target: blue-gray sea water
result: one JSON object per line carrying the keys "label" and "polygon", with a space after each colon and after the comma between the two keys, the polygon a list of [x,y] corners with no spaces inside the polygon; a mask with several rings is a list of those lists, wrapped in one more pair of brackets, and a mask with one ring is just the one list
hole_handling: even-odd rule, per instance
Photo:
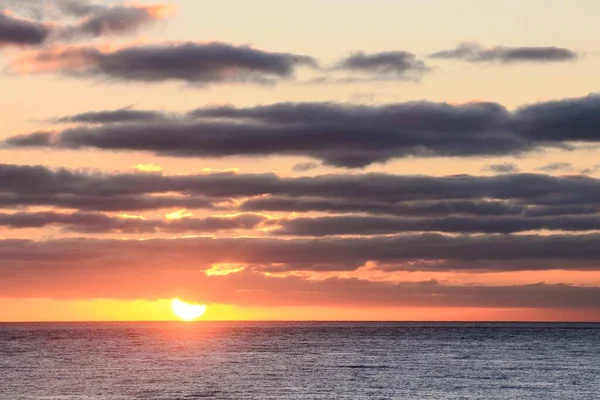
{"label": "blue-gray sea water", "polygon": [[464,324],[408,323],[130,323],[126,324],[0,324],[0,400],[101,400],[140,399],[144,400],[239,399],[441,399],[600,399],[600,324]]}

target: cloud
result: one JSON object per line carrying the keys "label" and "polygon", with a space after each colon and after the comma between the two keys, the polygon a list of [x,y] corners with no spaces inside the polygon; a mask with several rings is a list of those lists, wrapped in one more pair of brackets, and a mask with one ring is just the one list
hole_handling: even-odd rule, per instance
{"label": "cloud", "polygon": [[435,218],[405,218],[374,216],[352,216],[332,216],[309,218],[302,217],[277,220],[271,222],[278,227],[270,232],[276,235],[309,236],[319,237],[337,235],[373,235],[392,234],[406,232],[437,232],[467,234],[480,233],[496,233],[505,234],[532,231],[546,230],[551,231],[591,231],[600,230],[600,215],[572,216],[504,216],[496,217],[451,216]]}
{"label": "cloud", "polygon": [[308,162],[306,163],[301,163],[294,165],[293,170],[295,172],[305,172],[316,169],[321,165],[318,163],[312,162]]}
{"label": "cloud", "polygon": [[568,171],[572,171],[574,166],[570,163],[560,162],[556,162],[558,163],[551,163],[538,168],[537,169],[538,171],[547,172]]}
{"label": "cloud", "polygon": [[567,99],[545,102],[524,106],[518,109],[515,114],[513,123],[518,134],[531,140],[551,142],[565,141],[576,142],[591,142],[596,143],[600,141],[600,95],[589,95],[584,97]]}
{"label": "cloud", "polygon": [[600,180],[587,177],[556,177],[532,174],[505,175],[494,177],[460,176],[437,177],[376,174],[350,175],[324,175],[312,177],[284,178],[269,174],[214,173],[182,176],[155,173],[109,174],[31,166],[0,165],[0,207],[6,208],[44,206],[91,211],[139,211],[168,208],[184,209],[215,208],[215,203],[233,199],[242,199],[239,210],[253,212],[299,212],[364,213],[382,215],[435,217],[449,215],[495,216],[512,215],[539,216],[594,214],[598,212],[597,202],[600,197]]}
{"label": "cloud", "polygon": [[600,171],[600,164],[596,164],[598,165],[593,165],[593,166],[589,168],[586,168],[580,172],[583,174],[593,174],[599,171]]}
{"label": "cloud", "polygon": [[10,15],[0,10],[0,48],[7,46],[34,46],[43,44],[49,35],[51,28],[44,24]]}
{"label": "cloud", "polygon": [[513,47],[499,46],[491,48],[484,48],[480,45],[476,43],[465,43],[458,45],[455,49],[438,51],[430,55],[431,58],[448,59],[456,59],[471,62],[497,62],[506,63],[533,62],[543,63],[571,61],[577,59],[578,55],[575,51],[564,48],[554,47]]}
{"label": "cloud", "polygon": [[415,234],[409,235],[350,238],[331,237],[318,239],[310,238],[207,238],[130,240],[118,239],[67,239],[42,241],[18,240],[0,240],[0,268],[9,275],[26,266],[31,270],[48,270],[55,265],[55,273],[87,265],[91,268],[107,269],[124,267],[142,272],[153,265],[176,265],[179,270],[197,270],[208,269],[215,264],[243,264],[257,269],[268,268],[269,272],[304,271],[354,271],[369,262],[390,269],[409,271],[458,271],[483,273],[556,269],[586,271],[598,271],[600,256],[600,234],[576,235],[500,235],[448,236],[436,234]]}
{"label": "cloud", "polygon": [[7,139],[5,144],[17,147],[34,145],[64,148],[99,148],[107,150],[143,150],[162,155],[185,157],[208,157],[286,155],[307,156],[318,159],[329,165],[354,168],[398,158],[417,156],[457,156],[513,154],[529,150],[533,147],[531,143],[518,137],[505,127],[509,120],[509,113],[501,106],[489,103],[480,103],[457,106],[424,102],[420,103],[404,103],[387,106],[357,106],[320,103],[293,104],[288,103],[242,109],[222,107],[200,109],[172,121],[121,125],[83,126],[67,128],[52,135],[37,133]]}
{"label": "cloud", "polygon": [[161,196],[139,195],[96,195],[74,194],[19,194],[18,193],[0,193],[0,208],[21,208],[41,206],[49,206],[57,208],[90,211],[119,212],[143,211],[178,208],[195,209],[212,209],[216,208],[212,201],[202,196]]}
{"label": "cloud", "polygon": [[[591,95],[586,97],[541,103],[522,107],[513,112],[496,103],[473,103],[454,105],[445,103],[415,102],[371,106],[328,103],[285,103],[244,108],[224,107],[206,107],[163,120],[132,119],[131,123],[117,124],[112,121],[94,126],[80,125],[54,131],[41,131],[9,138],[3,144],[9,147],[24,147],[33,146],[77,149],[82,148],[128,151],[146,151],[157,155],[178,157],[279,156],[306,156],[319,160],[326,165],[349,168],[358,168],[395,159],[414,157],[461,157],[514,155],[551,148],[573,149],[576,143],[593,144],[600,142],[600,96]],[[191,68],[187,63],[183,69]]]}
{"label": "cloud", "polygon": [[[61,42],[115,35],[121,36],[135,33],[140,29],[166,17],[169,11],[169,7],[162,5],[106,5],[84,1],[56,0],[49,2],[33,0],[11,1],[0,4],[0,9],[4,4],[11,12],[0,11],[0,47],[8,45],[29,46],[39,46],[51,43]],[[27,15],[35,19],[27,19],[16,15]]]}
{"label": "cloud", "polygon": [[511,174],[519,172],[519,168],[516,164],[512,163],[503,163],[501,164],[495,164],[489,165],[485,167],[485,170],[501,174],[507,173]]}
{"label": "cloud", "polygon": [[229,83],[275,83],[278,79],[292,78],[297,68],[301,66],[316,67],[316,61],[310,57],[286,53],[277,53],[264,51],[245,46],[235,46],[219,42],[205,43],[185,42],[135,46],[111,50],[105,50],[95,47],[67,46],[55,47],[24,55],[11,62],[11,71],[24,74],[55,73],[69,76],[103,78],[120,81],[139,82],[177,81],[197,85],[222,82]]}
{"label": "cloud", "polygon": [[371,74],[375,76],[385,76],[398,79],[405,79],[418,80],[428,69],[422,61],[418,60],[414,54],[403,51],[391,51],[389,52],[383,52],[368,54],[361,52],[357,52],[342,60],[334,66],[334,70],[342,70],[346,71]]}
{"label": "cloud", "polygon": [[441,217],[451,215],[484,216],[525,216],[536,217],[566,215],[576,215],[597,214],[600,209],[592,205],[586,206],[534,206],[526,204],[527,200],[522,203],[511,201],[494,201],[486,200],[464,201],[450,200],[428,201],[414,201],[395,203],[387,203],[378,201],[326,198],[312,198],[308,197],[295,198],[271,196],[263,196],[244,201],[239,206],[241,210],[257,212],[324,212],[337,214],[344,213],[359,213],[379,215],[390,215],[410,217]]}
{"label": "cloud", "polygon": [[[49,273],[48,269],[35,271],[38,275],[32,275],[33,268],[22,268],[15,274],[10,274],[0,282],[0,289],[6,297],[38,297],[76,299],[96,298],[145,299],[171,298],[183,290],[189,300],[205,303],[232,304],[243,306],[324,306],[401,307],[478,307],[521,308],[554,308],[588,310],[596,310],[600,301],[600,288],[573,286],[561,284],[549,285],[544,283],[511,286],[449,285],[434,281],[412,282],[379,282],[362,279],[336,278],[321,280],[312,280],[291,276],[282,278],[266,276],[251,270],[225,275],[207,276],[203,271],[191,270],[174,271],[163,264],[149,262],[144,264],[144,279],[139,279],[141,271],[112,266],[112,268],[80,268],[72,270],[63,268]],[[23,280],[24,276],[31,276],[30,280]],[[115,274],[119,276],[118,280],[113,279]],[[159,275],[160,279],[149,279]]]}
{"label": "cloud", "polygon": [[[440,232],[454,234],[506,234],[545,230],[563,232],[600,231],[600,180],[582,176],[553,176],[534,174],[520,174],[475,177],[463,175],[446,177],[402,176],[379,174],[347,175],[325,175],[309,177],[280,177],[270,174],[208,173],[194,175],[165,175],[159,172],[148,173],[110,174],[39,167],[0,165],[0,208],[20,210],[13,214],[0,215],[0,223],[12,228],[58,226],[67,231],[90,233],[207,233],[230,229],[261,229],[256,235],[312,236],[317,237],[340,235],[384,235],[414,232]],[[159,220],[127,220],[99,214],[94,211],[139,213],[150,210],[200,209],[218,210],[235,216],[203,219],[187,218],[167,222]],[[28,209],[37,205],[77,211],[72,214],[63,212],[37,213]],[[334,214],[310,218],[302,216],[295,218],[288,214],[311,212]],[[275,219],[255,214],[262,212],[280,213]]]}
{"label": "cloud", "polygon": [[57,123],[74,123],[97,124],[105,124],[127,122],[150,122],[163,120],[169,117],[161,112],[145,110],[136,110],[129,107],[114,110],[110,110],[90,112],[86,112],[74,115],[61,117],[54,120]]}
{"label": "cloud", "polygon": [[187,217],[171,220],[157,220],[138,218],[130,218],[114,217],[99,213],[68,213],[46,212],[22,212],[12,214],[0,213],[0,225],[14,229],[33,228],[41,228],[51,226],[60,226],[66,231],[84,233],[118,233],[125,234],[158,233],[162,232],[171,233],[215,233],[228,230],[253,229],[267,220],[266,216],[254,214],[240,214],[229,216],[215,216],[204,218],[197,218]]}
{"label": "cloud", "polygon": [[74,1],[69,1],[58,3],[63,12],[81,18],[76,24],[61,29],[57,34],[61,40],[70,40],[82,38],[94,38],[113,35],[124,35],[136,33],[139,28],[152,24],[157,21],[166,17],[169,10],[167,6],[159,5],[150,5],[144,6],[138,5],[124,6],[122,5],[110,6]]}
{"label": "cloud", "polygon": [[[269,195],[294,198],[342,200],[346,202],[362,202],[388,204],[411,202],[448,202],[458,200],[485,200],[512,201],[520,205],[565,206],[597,205],[600,198],[600,179],[584,176],[554,176],[539,174],[507,174],[492,176],[453,175],[440,177],[384,174],[336,174],[307,177],[281,177],[274,174],[242,174],[231,172],[176,175],[137,173],[109,174],[63,169],[52,169],[41,166],[23,166],[0,164],[0,194],[28,196],[55,196],[112,197],[116,199],[134,196],[178,193],[187,196],[198,196],[204,201],[212,199],[241,198]],[[447,203],[441,207],[461,207]],[[154,197],[155,202],[162,201],[160,197]]]}

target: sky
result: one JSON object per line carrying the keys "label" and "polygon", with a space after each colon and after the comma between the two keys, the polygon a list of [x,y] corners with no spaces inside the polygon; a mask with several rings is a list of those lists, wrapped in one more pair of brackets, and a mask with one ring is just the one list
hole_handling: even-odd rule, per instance
{"label": "sky", "polygon": [[206,320],[365,320],[600,321],[600,121],[598,16],[600,3],[595,0],[474,1],[320,0],[293,1],[255,0],[137,2],[70,0],[0,0],[0,321],[103,321],[176,319],[169,306],[173,298],[207,305]]}

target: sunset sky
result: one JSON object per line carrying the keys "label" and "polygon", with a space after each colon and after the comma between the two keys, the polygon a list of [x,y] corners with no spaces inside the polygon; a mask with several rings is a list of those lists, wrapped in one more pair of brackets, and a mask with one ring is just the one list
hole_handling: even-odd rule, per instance
{"label": "sunset sky", "polygon": [[600,321],[600,46],[597,21],[600,5],[598,0],[508,0],[491,2],[474,0],[303,0],[140,1],[0,0],[0,321],[177,320],[169,305],[173,298],[207,305],[206,320],[471,320]]}

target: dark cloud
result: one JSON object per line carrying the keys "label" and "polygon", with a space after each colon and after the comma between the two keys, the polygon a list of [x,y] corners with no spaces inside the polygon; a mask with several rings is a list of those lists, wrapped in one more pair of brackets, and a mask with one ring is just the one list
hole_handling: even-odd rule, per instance
{"label": "dark cloud", "polygon": [[531,62],[540,62],[538,63],[571,61],[578,58],[578,54],[572,50],[556,47],[512,47],[500,46],[487,49],[476,43],[465,43],[458,45],[455,49],[439,51],[430,55],[431,58],[451,59],[456,59],[471,62],[493,62],[491,61],[506,63]]}
{"label": "dark cloud", "polygon": [[49,131],[38,131],[33,133],[24,135],[19,135],[8,139],[5,144],[9,146],[20,147],[39,147],[50,146],[52,143],[53,133]]}
{"label": "dark cloud", "polygon": [[0,214],[0,226],[8,227],[13,229],[32,228],[41,228],[54,225],[64,227],[68,230],[77,232],[96,233],[106,232],[133,233],[146,233],[155,232],[155,227],[142,220],[130,219],[113,218],[103,214],[77,213],[67,214],[52,212],[34,212],[28,213]]}
{"label": "dark cloud", "polygon": [[136,110],[128,107],[119,109],[93,112],[86,112],[74,115],[57,118],[54,122],[61,123],[74,123],[97,124],[105,124],[127,122],[150,122],[163,120],[169,117],[162,112],[143,110]]}
{"label": "dark cloud", "polygon": [[271,222],[279,227],[271,233],[277,235],[308,236],[357,235],[372,235],[391,234],[405,232],[424,232],[467,233],[498,233],[505,234],[529,231],[547,230],[562,231],[589,231],[600,230],[600,215],[586,215],[584,216],[557,216],[535,217],[517,216],[483,217],[454,216],[435,218],[408,218],[365,216],[329,216],[325,217],[284,219]]}
{"label": "dark cloud", "polygon": [[140,195],[99,195],[42,193],[38,194],[22,194],[10,193],[0,193],[0,208],[22,208],[40,206],[49,206],[57,208],[90,211],[119,212],[146,211],[164,209],[212,209],[216,208],[212,200],[199,196],[162,196]]}
{"label": "dark cloud", "polygon": [[600,207],[592,203],[589,205],[577,205],[569,206],[571,205],[555,206],[527,206],[523,216],[536,217],[558,216],[563,215],[581,215],[598,214],[600,211]]}
{"label": "dark cloud", "polygon": [[414,54],[403,51],[392,51],[369,54],[358,52],[353,54],[339,62],[333,69],[355,72],[365,73],[383,76],[394,77],[398,79],[419,79],[428,69],[422,61],[418,60]]}
{"label": "dark cloud", "polygon": [[111,35],[122,35],[135,33],[140,28],[151,24],[164,17],[166,13],[166,7],[161,5],[147,6],[124,6],[120,5],[112,6],[107,6],[90,3],[74,1],[67,1],[58,3],[63,12],[82,18],[77,23],[61,30],[58,34],[61,40],[91,37],[92,38]]}
{"label": "dark cloud", "polygon": [[600,200],[600,179],[584,176],[554,176],[539,174],[508,174],[493,176],[456,175],[441,177],[380,174],[335,174],[310,177],[282,177],[272,174],[213,173],[192,175],[170,175],[141,173],[121,174],[107,174],[64,169],[51,169],[40,166],[21,166],[0,164],[0,193],[27,196],[43,195],[98,196],[130,196],[178,192],[179,194],[198,196],[203,199],[251,197],[265,195],[284,196],[292,198],[315,198],[390,204],[404,202],[426,201],[433,202],[461,200],[510,200],[521,205],[572,206],[597,205]]}
{"label": "dark cloud", "polygon": [[[231,174],[207,174],[184,176],[171,176],[159,174],[119,174],[109,175],[66,170],[53,170],[42,167],[0,165],[0,207],[9,208],[44,206],[91,211],[141,211],[159,209],[213,209],[215,204],[233,198],[257,197],[243,201],[238,208],[243,211],[357,213],[404,216],[437,217],[450,215],[501,216],[505,215],[544,216],[595,214],[599,212],[597,204],[600,190],[598,180],[591,178],[564,177],[556,178],[540,175],[517,175],[509,178],[481,177],[448,177],[442,178],[401,176],[374,174],[354,176],[328,175],[311,178],[281,178],[273,175]],[[566,204],[547,206],[532,204],[562,201]],[[539,189],[526,191],[523,187],[528,185]],[[410,193],[419,186],[423,188],[417,193]],[[496,197],[501,200],[479,200]],[[457,196],[458,200],[445,200]],[[436,187],[443,192],[437,195]]]}
{"label": "dark cloud", "polygon": [[185,117],[173,121],[92,127],[82,126],[65,129],[50,137],[35,133],[35,141],[25,135],[8,139],[5,144],[13,146],[47,145],[65,148],[99,148],[109,150],[144,150],[163,155],[186,157],[221,157],[230,156],[297,155],[314,157],[326,164],[344,167],[363,167],[375,162],[383,162],[391,159],[413,156],[459,156],[512,154],[530,150],[534,146],[506,129],[510,114],[499,105],[488,103],[467,104],[458,106],[423,102],[381,106],[355,106],[320,103],[296,104],[280,104],[271,106],[240,109],[222,107],[197,110]]}
{"label": "dark cloud", "polygon": [[12,16],[0,10],[0,48],[6,46],[23,46],[40,45],[46,40],[50,33],[50,27],[42,23]]}
{"label": "dark cloud", "polygon": [[240,210],[259,212],[324,212],[337,214],[342,213],[362,213],[366,214],[423,217],[441,217],[451,215],[484,216],[515,216],[542,217],[547,216],[596,214],[600,212],[600,207],[591,205],[587,206],[535,206],[509,201],[491,201],[487,200],[471,201],[448,201],[444,200],[436,201],[422,201],[391,203],[372,201],[360,201],[348,199],[306,198],[270,197],[259,197],[247,200],[240,204]]}
{"label": "dark cloud", "polygon": [[189,232],[200,233],[214,233],[225,230],[252,229],[268,219],[264,216],[253,214],[241,214],[229,216],[217,216],[202,218],[185,217],[180,219],[168,220],[159,220],[135,218],[114,217],[99,213],[75,213],[39,212],[24,212],[20,213],[4,214],[0,213],[0,225],[14,229],[31,228],[41,228],[49,226],[59,226],[68,231],[84,233],[121,233],[125,234],[140,233],[185,233]]}
{"label": "dark cloud", "polygon": [[518,215],[526,212],[527,206],[497,201],[426,201],[395,203],[389,203],[373,201],[359,201],[348,199],[306,198],[268,197],[258,197],[243,202],[240,206],[240,210],[251,211],[297,212],[359,213],[405,216],[440,216],[456,214],[463,215],[493,216],[504,215]]}
{"label": "dark cloud", "polygon": [[555,163],[551,163],[538,168],[537,169],[538,171],[547,172],[568,171],[572,171],[573,167],[571,163],[559,162]]}
{"label": "dark cloud", "polygon": [[276,53],[264,51],[245,46],[235,46],[224,43],[204,43],[186,42],[127,47],[115,50],[104,50],[93,47],[78,47],[70,46],[46,49],[16,60],[11,65],[13,71],[24,73],[40,73],[53,72],[71,76],[105,78],[121,81],[156,82],[165,81],[179,81],[197,85],[221,82],[234,83],[246,82],[261,83],[273,83],[280,79],[293,77],[297,68],[301,66],[316,67],[316,61],[310,57],[286,53]]}
{"label": "dark cloud", "polygon": [[[472,103],[460,105],[441,103],[421,102],[374,106],[347,105],[330,103],[286,103],[245,108],[221,107],[203,108],[165,120],[151,121],[135,121],[125,124],[106,123],[95,126],[81,125],[53,132],[44,131],[12,137],[3,142],[5,146],[19,147],[94,148],[108,150],[146,151],[163,156],[190,157],[263,156],[308,156],[337,167],[358,168],[399,158],[440,156],[451,157],[516,155],[534,150],[553,148],[573,149],[574,142],[599,143],[600,111],[600,95],[543,103],[523,107],[512,113],[496,103]],[[181,68],[188,69],[188,63]]]}
{"label": "dark cloud", "polygon": [[507,173],[513,174],[519,171],[519,167],[516,164],[512,163],[504,163],[500,164],[495,164],[489,165],[485,167],[485,170],[500,174]]}
{"label": "dark cloud", "polygon": [[522,136],[537,141],[555,142],[559,141],[582,142],[600,142],[600,95],[590,95],[585,97],[545,102],[522,107],[515,112],[514,120],[515,130]]}
{"label": "dark cloud", "polygon": [[[17,1],[0,2],[0,9],[3,5],[9,8],[12,14],[0,11],[0,47],[5,45],[35,46],[55,42],[68,41],[83,38],[94,38],[110,35],[123,35],[135,33],[140,28],[151,24],[165,17],[167,13],[167,7],[162,5],[114,5],[110,6],[86,1],[54,0],[50,2],[39,0],[23,0]],[[29,16],[36,19],[34,20],[13,16],[12,13]],[[78,19],[73,21],[73,17]]]}
{"label": "dark cloud", "polygon": [[55,4],[54,7],[64,14],[80,18],[89,16],[95,14],[100,14],[106,11],[109,7],[95,3],[85,0],[55,0]]}
{"label": "dark cloud", "polygon": [[369,262],[408,271],[468,271],[475,272],[541,270],[559,266],[563,270],[579,270],[598,271],[600,256],[600,234],[576,235],[503,235],[445,236],[437,234],[410,235],[351,238],[292,239],[258,238],[203,238],[130,240],[108,239],[68,239],[44,241],[14,240],[0,241],[0,268],[6,272],[18,271],[24,264],[33,269],[44,269],[54,265],[57,270],[79,268],[83,265],[101,268],[125,266],[142,271],[151,264],[176,266],[180,270],[209,268],[212,264],[238,264],[269,267],[271,271],[352,271]]}

